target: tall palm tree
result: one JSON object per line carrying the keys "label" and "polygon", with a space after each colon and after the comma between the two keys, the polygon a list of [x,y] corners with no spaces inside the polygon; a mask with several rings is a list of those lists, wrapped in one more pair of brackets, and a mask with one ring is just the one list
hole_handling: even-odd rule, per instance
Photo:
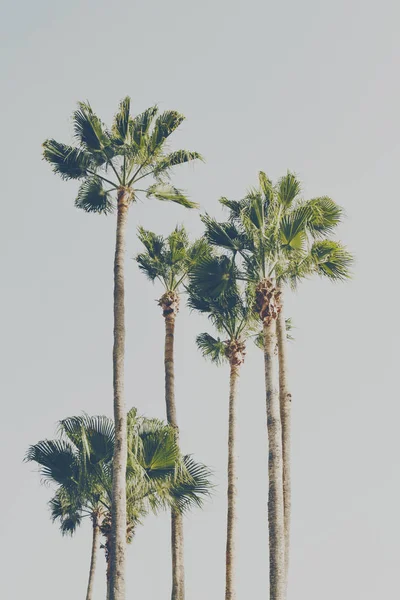
{"label": "tall palm tree", "polygon": [[[58,520],[63,534],[73,534],[84,518],[90,517],[93,528],[91,560],[86,600],[93,600],[93,585],[100,534],[105,538],[103,543],[107,564],[107,598],[110,592],[110,573],[112,546],[112,460],[115,444],[115,433],[113,421],[105,417],[89,417],[85,415],[65,419],[60,422],[61,439],[45,440],[30,447],[25,460],[37,462],[42,478],[56,485],[56,493],[49,503],[53,520]],[[128,428],[127,435],[129,446],[126,477],[127,500],[126,543],[131,543],[136,527],[150,511],[157,512],[161,509],[173,506],[182,512],[196,505],[201,506],[203,497],[210,493],[209,470],[189,456],[181,457],[173,429],[159,420],[139,418],[136,414],[136,409],[132,409],[127,416]]]}
{"label": "tall palm tree", "polygon": [[[229,293],[219,297],[205,296],[200,287],[193,284],[189,287],[189,296],[188,303],[191,308],[208,315],[217,332],[224,335],[225,339],[216,338],[208,333],[203,333],[197,336],[197,344],[204,357],[219,365],[223,362],[228,362],[230,366],[229,393],[228,457],[227,520],[226,547],[226,571],[225,600],[234,600],[236,596],[235,576],[236,572],[236,525],[237,521],[236,500],[237,493],[236,486],[236,431],[237,427],[236,418],[236,410],[240,369],[244,362],[246,351],[246,340],[254,328],[253,312],[235,285],[230,287]],[[215,263],[214,268],[218,268],[220,261],[224,259],[220,257],[209,258]]]}
{"label": "tall palm tree", "polygon": [[114,330],[113,363],[114,417],[116,432],[116,443],[114,461],[112,537],[114,541],[111,565],[111,600],[123,600],[125,596],[125,534],[126,512],[125,476],[127,449],[126,432],[126,412],[124,394],[125,316],[124,303],[124,270],[126,226],[129,206],[143,194],[147,197],[176,202],[188,208],[196,206],[182,192],[170,184],[169,179],[171,170],[174,166],[201,158],[197,152],[182,150],[167,153],[167,140],[184,120],[184,116],[175,111],[159,112],[155,105],[134,118],[130,114],[130,98],[126,97],[120,104],[110,131],[107,129],[88,103],[80,103],[73,115],[73,123],[76,145],[71,146],[49,139],[44,142],[44,158],[63,179],[77,179],[82,181],[76,197],[76,206],[88,212],[108,214],[116,208],[117,218],[114,266]]}
{"label": "tall palm tree", "polygon": [[[208,246],[203,238],[191,244],[185,228],[177,226],[172,233],[165,237],[139,227],[138,237],[146,250],[135,257],[141,271],[153,282],[157,281],[162,284],[163,292],[159,300],[165,323],[164,365],[165,369],[165,391],[166,411],[168,423],[174,428],[179,438],[179,431],[176,407],[174,378],[175,374],[174,359],[175,324],[180,302],[180,293],[190,271],[195,263],[208,252]],[[184,600],[185,594],[184,559],[184,543],[182,514],[176,510],[172,510],[171,517],[172,590],[171,600]]]}
{"label": "tall palm tree", "polygon": [[[352,257],[340,243],[328,240],[311,241],[315,238],[324,237],[334,229],[340,219],[340,209],[331,199],[324,197],[303,201],[299,199],[300,184],[295,176],[289,173],[274,186],[264,173],[260,171],[258,187],[252,189],[242,201],[233,201],[222,197],[221,203],[229,209],[229,222],[220,224],[207,215],[202,219],[206,226],[206,236],[210,243],[230,251],[233,258],[231,262],[225,260],[223,273],[209,272],[209,284],[220,294],[228,287],[238,260],[241,270],[240,276],[248,285],[254,296],[254,306],[263,326],[263,337],[269,448],[269,500],[268,505],[270,549],[270,596],[272,600],[282,600],[286,593],[289,552],[290,517],[290,395],[287,386],[284,317],[282,310],[282,284],[288,279],[292,282],[317,270],[329,270],[334,259],[339,272],[346,273]],[[275,385],[275,364],[274,353],[277,338],[280,363],[279,392]],[[195,279],[204,279],[203,271],[207,271],[208,265],[203,265]],[[327,263],[324,268],[320,263],[320,258]],[[330,251],[322,252],[329,247]]]}

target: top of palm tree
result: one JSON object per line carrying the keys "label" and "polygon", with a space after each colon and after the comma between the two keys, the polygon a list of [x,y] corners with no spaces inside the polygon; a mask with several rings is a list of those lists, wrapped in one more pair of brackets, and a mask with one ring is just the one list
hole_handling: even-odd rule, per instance
{"label": "top of palm tree", "polygon": [[252,299],[246,291],[241,290],[235,277],[237,274],[234,263],[226,256],[218,256],[210,250],[209,254],[197,263],[190,275],[190,283],[188,287],[188,306],[192,309],[207,315],[217,332],[224,335],[224,339],[212,337],[208,332],[198,335],[196,339],[197,345],[204,357],[219,365],[225,360],[233,360],[242,365],[245,353],[245,342],[254,330],[256,326],[252,304]]}
{"label": "top of palm tree", "polygon": [[231,261],[223,256],[218,267],[214,262],[214,269],[211,273],[210,264],[205,263],[203,270],[208,269],[209,275],[208,280],[200,271],[199,278],[202,282],[202,291],[209,294],[220,294],[229,288],[229,280],[241,279],[249,283],[256,284],[266,278],[272,277],[282,281],[289,281],[294,287],[300,279],[316,273],[334,280],[342,280],[349,277],[353,257],[340,242],[326,239],[335,230],[342,218],[343,211],[333,200],[326,196],[314,198],[305,201],[301,197],[301,186],[296,176],[289,172],[274,185],[263,172],[259,172],[259,186],[250,190],[242,200],[219,199],[221,203],[228,211],[228,221],[219,222],[207,215],[201,216],[206,229],[205,236],[211,245],[231,253]]}
{"label": "top of palm tree", "polygon": [[178,226],[166,237],[154,233],[139,226],[138,236],[146,251],[137,254],[136,259],[140,270],[153,282],[158,279],[166,291],[176,292],[195,264],[209,253],[209,246],[204,238],[198,239],[194,243],[190,243],[188,235],[184,226]]}
{"label": "top of palm tree", "polygon": [[195,160],[203,160],[199,153],[187,150],[169,151],[168,144],[170,136],[184,120],[184,116],[173,110],[159,112],[158,106],[153,106],[133,118],[130,113],[131,101],[127,96],[121,102],[110,129],[106,127],[95,113],[88,102],[80,102],[73,115],[73,124],[75,145],[68,145],[49,138],[43,145],[43,158],[52,165],[53,171],[66,180],[75,179],[82,181],[76,200],[76,206],[88,212],[103,213],[107,214],[113,210],[115,205],[115,191],[126,190],[131,201],[135,201],[140,194],[157,199],[175,202],[191,209],[197,205],[188,199],[185,193],[171,184],[170,177],[173,167]]}
{"label": "top of palm tree", "polygon": [[[59,520],[62,534],[72,534],[83,518],[98,513],[110,516],[112,491],[112,463],[115,437],[113,421],[104,416],[81,415],[63,419],[59,424],[61,438],[54,440],[44,440],[30,447],[24,460],[36,462],[43,479],[56,485],[55,495],[49,503],[53,520]],[[185,510],[202,502],[202,498],[210,492],[209,471],[205,466],[181,455],[176,437],[176,433],[172,427],[156,419],[146,419],[137,415],[136,408],[128,412],[127,511],[132,532],[134,527],[150,510],[154,511],[170,506]]]}

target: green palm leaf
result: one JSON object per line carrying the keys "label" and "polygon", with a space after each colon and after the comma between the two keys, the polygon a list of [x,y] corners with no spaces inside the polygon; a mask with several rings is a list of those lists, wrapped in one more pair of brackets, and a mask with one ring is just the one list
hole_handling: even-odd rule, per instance
{"label": "green palm leaf", "polygon": [[75,207],[82,209],[86,212],[91,213],[108,214],[113,212],[114,208],[110,194],[104,189],[101,179],[95,175],[86,179],[80,186],[75,203]]}
{"label": "green palm leaf", "polygon": [[154,170],[155,177],[159,177],[160,175],[168,172],[172,167],[186,163],[196,160],[204,161],[203,157],[199,153],[186,150],[179,150],[173,152],[162,158],[158,162]]}
{"label": "green palm leaf", "polygon": [[130,105],[131,101],[129,95],[121,101],[118,111],[114,117],[114,121],[112,127],[112,133],[119,143],[125,143],[127,139],[130,132],[129,130],[130,116]]}
{"label": "green palm leaf", "polygon": [[209,359],[215,364],[220,365],[223,361],[227,359],[226,354],[226,346],[223,341],[219,338],[215,338],[207,333],[200,333],[196,338],[196,343],[198,348],[201,352],[203,357]]}
{"label": "green palm leaf", "polygon": [[343,213],[342,208],[335,203],[331,198],[324,196],[325,197],[315,198],[308,201],[304,204],[309,208],[310,212],[307,226],[312,236],[316,238],[325,236],[331,234],[341,221]]}
{"label": "green palm leaf", "polygon": [[293,205],[294,202],[301,192],[301,186],[300,181],[296,178],[295,174],[288,172],[285,176],[280,179],[277,186],[277,196],[279,201],[284,207],[288,208]]}
{"label": "green palm leaf", "polygon": [[95,115],[89,104],[81,102],[77,104],[79,108],[73,113],[73,124],[75,137],[80,144],[89,151],[104,151],[107,146],[110,146],[110,140],[103,128],[103,126],[99,118]]}
{"label": "green palm leaf", "polygon": [[283,217],[280,224],[281,243],[286,250],[303,250],[306,240],[306,233],[305,228],[309,218],[310,212],[308,206],[303,206],[292,211]]}
{"label": "green palm leaf", "polygon": [[142,113],[135,117],[130,123],[131,135],[132,140],[136,147],[140,148],[147,143],[149,131],[156,115],[157,115],[158,111],[158,106],[152,106],[147,109]]}
{"label": "green palm leaf", "polygon": [[159,200],[164,201],[169,201],[174,202],[183,206],[187,208],[196,208],[199,206],[194,202],[190,201],[184,193],[180,190],[173,186],[166,183],[157,183],[150,186],[147,190],[146,194],[148,198],[153,197]]}
{"label": "green palm leaf", "polygon": [[78,470],[76,452],[68,442],[61,440],[43,440],[34,445],[30,446],[25,457],[25,462],[36,462],[39,466],[39,471],[43,480],[68,486],[72,482],[77,481]]}
{"label": "green palm leaf", "polygon": [[202,507],[205,498],[209,497],[213,486],[210,481],[211,475],[211,471],[204,465],[195,461],[190,455],[186,455],[183,459],[184,469],[186,473],[184,478],[179,478],[174,483],[172,487],[171,494],[173,500],[173,504],[182,514],[195,507]]}
{"label": "green palm leaf", "polygon": [[159,115],[155,120],[153,130],[150,139],[150,147],[153,152],[162,146],[167,138],[174,132],[185,119],[183,115],[173,110],[167,110]]}
{"label": "green palm leaf", "polygon": [[341,243],[329,240],[315,241],[311,249],[311,255],[314,261],[317,271],[321,276],[325,276],[334,281],[338,280],[342,281],[351,277],[350,269],[354,261],[353,257]]}
{"label": "green palm leaf", "polygon": [[205,235],[206,238],[211,245],[221,247],[234,252],[241,251],[244,247],[244,238],[242,233],[233,222],[224,223],[220,223],[208,215],[206,214],[201,216],[201,219],[206,228]]}
{"label": "green palm leaf", "polygon": [[192,270],[189,277],[190,283],[195,293],[199,296],[203,295],[208,297],[215,298],[229,291],[232,287],[236,285],[236,281],[237,271],[234,262],[226,256],[207,256],[198,261],[198,262]]}
{"label": "green palm leaf", "polygon": [[91,155],[80,149],[65,145],[50,138],[43,143],[43,158],[53,166],[53,171],[61,176],[63,180],[74,179],[78,179],[88,175],[88,169],[93,168],[93,159]]}

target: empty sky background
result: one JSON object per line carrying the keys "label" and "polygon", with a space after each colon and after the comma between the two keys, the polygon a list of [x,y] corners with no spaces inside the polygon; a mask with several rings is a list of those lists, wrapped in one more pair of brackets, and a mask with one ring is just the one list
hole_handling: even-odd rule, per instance
{"label": "empty sky background", "polygon": [[[399,6],[398,1],[310,0],[272,2],[268,0],[69,1],[1,2],[1,234],[1,420],[2,492],[0,496],[2,596],[8,600],[31,598],[67,600],[84,597],[89,564],[90,530],[85,525],[72,540],[63,538],[50,520],[46,504],[52,491],[42,486],[33,466],[21,462],[28,445],[54,435],[57,419],[82,412],[112,415],[112,270],[115,218],[87,215],[74,208],[75,182],[62,182],[41,159],[41,143],[49,136],[69,143],[72,139],[70,116],[78,100],[88,100],[108,124],[122,96],[131,95],[134,113],[154,103],[183,112],[187,118],[172,145],[201,151],[207,164],[176,169],[174,183],[187,189],[203,210],[221,218],[218,197],[240,198],[263,169],[275,180],[291,168],[304,183],[304,196],[329,195],[346,208],[347,218],[338,235],[357,256],[354,281],[342,286],[316,280],[305,283],[286,303],[297,330],[290,351],[291,386],[293,394],[293,532],[289,600],[329,600],[399,596],[399,496],[398,307],[399,167],[400,163]],[[183,448],[213,468],[218,486],[213,500],[186,520],[187,600],[217,600],[223,597],[224,569],[228,370],[205,363],[194,346],[194,336],[208,327],[208,322],[182,308],[177,325],[177,400]],[[144,279],[131,259],[139,249],[135,231],[139,224],[164,234],[183,221],[193,237],[202,234],[198,214],[173,205],[147,201],[132,207],[128,228],[126,278],[127,334],[126,363],[126,401],[144,414],[164,418],[163,379],[163,318],[155,301],[161,290]],[[239,405],[239,484],[238,599],[267,598],[267,447],[262,354],[251,347],[242,374]],[[166,600],[170,593],[169,522],[167,515],[147,520],[128,551],[128,599]],[[104,559],[100,553],[95,598],[104,598]]]}

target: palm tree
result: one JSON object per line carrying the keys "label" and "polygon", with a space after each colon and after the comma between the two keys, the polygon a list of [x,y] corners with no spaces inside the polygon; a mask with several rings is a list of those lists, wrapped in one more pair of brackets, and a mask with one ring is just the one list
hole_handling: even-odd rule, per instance
{"label": "palm tree", "polygon": [[[218,223],[207,215],[202,219],[206,226],[206,236],[210,243],[230,251],[233,257],[231,261],[225,260],[222,273],[209,272],[209,285],[218,293],[223,293],[229,286],[229,281],[235,277],[236,259],[240,259],[240,278],[247,282],[249,289],[254,296],[254,306],[263,326],[263,338],[269,447],[269,500],[268,504],[270,548],[270,595],[272,600],[280,600],[285,597],[287,582],[289,548],[291,491],[290,476],[290,405],[291,397],[287,386],[284,317],[282,310],[284,281],[295,281],[314,272],[338,272],[341,278],[345,277],[352,257],[340,243],[329,240],[311,240],[328,235],[340,220],[341,209],[328,197],[317,198],[304,202],[299,199],[300,185],[296,177],[290,172],[274,186],[264,173],[259,173],[259,188],[253,188],[242,201],[233,201],[223,198],[219,201],[230,210],[228,223]],[[275,366],[274,353],[277,338],[280,364],[279,392],[275,385]],[[201,280],[208,267],[204,265],[194,277]]]}
{"label": "palm tree", "polygon": [[[60,422],[61,439],[55,440],[45,440],[30,447],[25,460],[37,462],[42,478],[56,485],[56,493],[49,503],[53,521],[59,520],[62,533],[72,535],[85,517],[90,517],[93,529],[91,561],[86,600],[92,600],[94,575],[100,534],[105,538],[103,545],[107,563],[107,598],[110,592],[110,573],[112,549],[112,461],[115,444],[115,432],[113,422],[105,417],[89,417],[85,415],[65,419]],[[127,498],[127,519],[125,531],[126,544],[132,541],[136,527],[149,512],[173,506],[182,512],[196,505],[201,506],[203,497],[210,493],[209,470],[203,465],[196,462],[190,457],[181,457],[173,429],[159,420],[138,418],[133,408],[127,415],[128,428],[127,435],[129,446],[126,480]]]}
{"label": "palm tree", "polygon": [[191,209],[196,205],[169,182],[170,171],[174,166],[201,158],[198,153],[182,150],[167,153],[167,140],[185,118],[176,111],[159,112],[155,105],[132,119],[130,113],[130,98],[126,97],[120,104],[110,131],[107,129],[88,103],[80,103],[73,115],[73,122],[76,145],[72,147],[48,138],[44,143],[44,158],[53,166],[53,170],[64,179],[77,179],[82,181],[76,197],[76,206],[88,212],[107,214],[116,208],[117,218],[114,269],[114,330],[113,363],[114,413],[116,437],[114,461],[112,536],[114,540],[111,574],[111,600],[123,600],[125,596],[125,534],[126,512],[125,474],[127,450],[126,431],[126,412],[124,396],[124,367],[125,333],[124,284],[125,236],[129,206],[143,194],[147,197],[175,202]]}
{"label": "palm tree", "polygon": [[[162,285],[163,291],[159,301],[165,323],[165,341],[164,354],[165,376],[165,394],[167,421],[175,430],[179,438],[179,431],[176,411],[174,377],[174,355],[175,321],[179,310],[180,298],[180,292],[192,267],[208,250],[205,240],[201,239],[191,244],[185,228],[177,226],[173,232],[165,237],[139,227],[138,237],[146,250],[135,257],[140,269],[153,283],[157,280]],[[171,515],[172,592],[171,596],[172,600],[184,600],[185,594],[184,559],[184,543],[182,514],[176,510],[172,510]]]}
{"label": "palm tree", "polygon": [[[246,340],[254,328],[253,312],[235,285],[230,288],[229,293],[219,297],[205,296],[200,288],[193,284],[189,288],[189,296],[188,303],[191,308],[208,315],[217,332],[223,334],[226,339],[216,338],[208,333],[203,333],[197,336],[197,344],[203,355],[217,365],[227,361],[230,366],[228,446],[228,455],[227,522],[226,551],[226,575],[225,600],[234,600],[236,596],[235,576],[236,570],[236,551],[235,553],[237,515],[236,510],[236,478],[236,409],[240,368],[244,362],[246,351]],[[223,257],[213,257],[207,261],[210,266],[210,262],[214,260],[214,268],[218,268]]]}

